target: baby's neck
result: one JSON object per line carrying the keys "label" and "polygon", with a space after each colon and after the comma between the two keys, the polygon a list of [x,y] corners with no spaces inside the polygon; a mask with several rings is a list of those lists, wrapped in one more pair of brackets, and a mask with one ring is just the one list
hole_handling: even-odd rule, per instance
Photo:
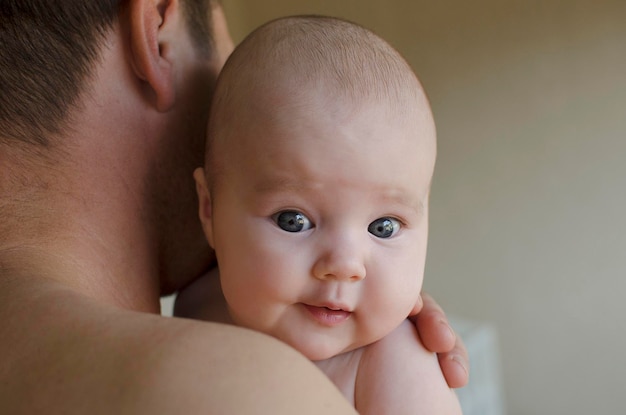
{"label": "baby's neck", "polygon": [[357,374],[363,354],[364,347],[361,347],[354,350],[337,355],[327,359],[313,362],[319,369],[323,371],[326,375],[335,385],[349,402],[354,406],[355,404],[355,387]]}

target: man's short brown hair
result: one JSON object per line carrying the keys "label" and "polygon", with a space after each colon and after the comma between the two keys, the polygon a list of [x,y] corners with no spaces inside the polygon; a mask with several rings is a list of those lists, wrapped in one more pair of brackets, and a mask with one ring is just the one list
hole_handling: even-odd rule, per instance
{"label": "man's short brown hair", "polygon": [[[1,0],[0,8],[0,145],[16,141],[23,143],[47,147],[51,145],[51,137],[61,132],[66,127],[68,110],[76,104],[99,54],[102,39],[128,1],[120,0],[65,0],[52,2],[48,0]],[[192,36],[203,53],[208,56],[211,50],[210,36],[211,32],[210,21],[211,0],[188,0],[183,2],[183,9]]]}

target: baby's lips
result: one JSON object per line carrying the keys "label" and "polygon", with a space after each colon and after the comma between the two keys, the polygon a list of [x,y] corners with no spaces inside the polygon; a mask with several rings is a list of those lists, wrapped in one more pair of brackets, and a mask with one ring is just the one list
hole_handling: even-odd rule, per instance
{"label": "baby's lips", "polygon": [[327,305],[317,306],[304,304],[304,307],[314,319],[319,323],[326,326],[334,326],[340,324],[349,319],[353,312],[348,311],[337,305]]}

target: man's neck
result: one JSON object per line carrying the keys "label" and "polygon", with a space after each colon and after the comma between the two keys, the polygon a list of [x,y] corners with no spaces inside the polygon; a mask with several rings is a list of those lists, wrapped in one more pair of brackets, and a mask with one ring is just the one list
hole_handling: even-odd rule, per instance
{"label": "man's neck", "polygon": [[94,299],[124,308],[152,312],[159,312],[159,287],[156,257],[140,219],[121,214],[129,209],[118,209],[109,201],[108,206],[93,198],[80,200],[80,204],[59,203],[56,197],[41,197],[36,200],[48,202],[44,205],[24,206],[17,220],[5,225],[3,234],[0,238],[0,277],[27,278],[45,278],[61,283]]}
{"label": "man's neck", "polygon": [[[30,159],[18,149],[4,147],[0,151],[0,277],[10,275],[21,278],[44,277],[64,284],[98,300],[124,308],[154,312],[159,312],[159,236],[147,217],[150,208],[144,190],[146,167],[140,156],[145,154],[146,149],[124,148],[125,143],[132,142],[127,135],[140,134],[138,126],[109,122],[114,115],[103,116],[101,108],[115,108],[107,99],[106,93],[94,89],[90,99],[102,101],[101,105],[74,116],[75,125],[60,142],[67,144],[63,154],[54,154],[48,159]],[[118,119],[133,120],[127,116]],[[129,110],[121,107],[118,111]]]}

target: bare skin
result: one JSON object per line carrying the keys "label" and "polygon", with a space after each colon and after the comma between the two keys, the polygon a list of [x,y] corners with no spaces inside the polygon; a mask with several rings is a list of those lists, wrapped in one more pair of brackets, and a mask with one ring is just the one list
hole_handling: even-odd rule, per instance
{"label": "bare skin", "polygon": [[[129,311],[100,304],[59,284],[32,280],[26,283],[1,285],[3,305],[1,316],[8,324],[3,325],[3,358],[11,365],[3,365],[1,377],[12,381],[3,383],[0,398],[6,413],[46,413],[82,414],[205,413],[208,409],[213,413],[269,414],[276,413],[325,413],[348,414],[353,412],[334,389],[296,353],[271,339],[222,325],[210,325],[189,320],[171,319]],[[277,386],[259,389],[258,384]]]}
{"label": "bare skin", "polygon": [[[351,414],[355,411],[312,364],[290,349],[265,335],[223,325],[159,317],[159,295],[184,287],[209,266],[211,258],[197,220],[192,172],[201,159],[204,121],[213,81],[231,47],[220,8],[214,15],[218,54],[211,62],[199,58],[192,45],[177,1],[164,2],[133,0],[110,32],[81,105],[71,115],[73,129],[64,133],[65,146],[51,155],[52,161],[22,162],[21,149],[0,147],[0,194],[2,222],[0,236],[0,351],[0,407],[8,413],[118,414],[171,413],[304,414],[308,413]],[[446,347],[444,336],[434,342]]]}

